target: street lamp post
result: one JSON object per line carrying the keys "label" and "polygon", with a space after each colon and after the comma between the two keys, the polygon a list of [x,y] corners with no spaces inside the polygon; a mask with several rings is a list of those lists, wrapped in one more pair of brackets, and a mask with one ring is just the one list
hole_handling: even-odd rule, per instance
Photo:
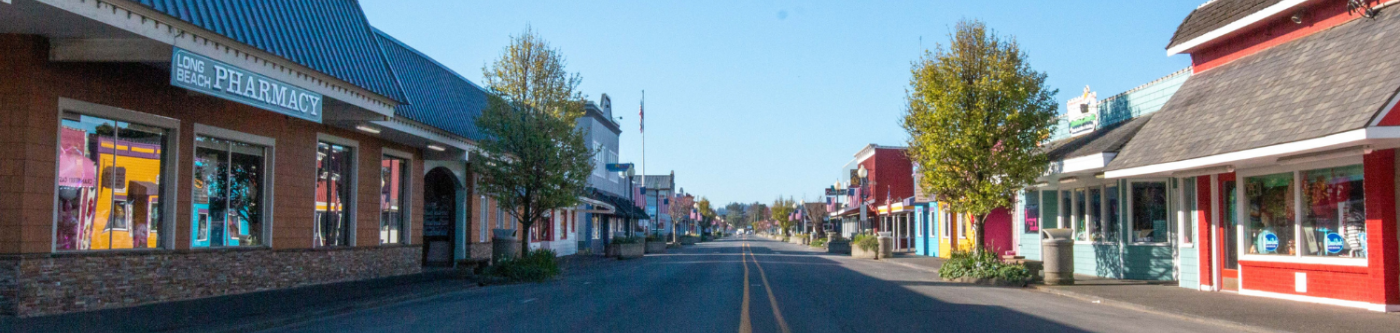
{"label": "street lamp post", "polygon": [[859,200],[860,214],[860,220],[858,223],[858,228],[863,229],[867,223],[868,217],[867,207],[866,207],[864,198],[868,193],[867,182],[868,184],[868,171],[862,164],[857,171],[861,188],[861,197],[855,199]]}

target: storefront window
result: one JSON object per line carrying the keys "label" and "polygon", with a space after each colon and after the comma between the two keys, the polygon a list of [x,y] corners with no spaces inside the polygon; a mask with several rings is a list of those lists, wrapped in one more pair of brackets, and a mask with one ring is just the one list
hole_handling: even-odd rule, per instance
{"label": "storefront window", "polygon": [[407,219],[406,208],[406,189],[408,182],[406,166],[408,161],[400,158],[386,157],[381,160],[380,195],[381,224],[380,229],[380,244],[393,244],[402,243]]}
{"label": "storefront window", "polygon": [[1073,191],[1074,195],[1073,209],[1074,223],[1075,239],[1079,241],[1088,241],[1090,233],[1087,227],[1086,193],[1084,189],[1078,189]]}
{"label": "storefront window", "polygon": [[59,168],[56,180],[58,203],[55,247],[60,250],[92,250],[150,248],[161,247],[158,234],[160,219],[158,200],[162,191],[168,133],[165,129],[68,112],[64,112],[61,124],[58,163]]}
{"label": "storefront window", "polygon": [[1168,216],[1166,196],[1166,182],[1133,182],[1130,187],[1131,208],[1132,212],[1132,228],[1130,232],[1133,242],[1146,243],[1163,243],[1168,241]]}
{"label": "storefront window", "polygon": [[1109,186],[1105,188],[1105,199],[1104,201],[1106,214],[1102,223],[1103,229],[1102,233],[1104,241],[1111,242],[1115,242],[1119,240],[1120,206],[1119,194],[1117,186]]}
{"label": "storefront window", "polygon": [[1024,214],[1024,229],[1026,233],[1036,233],[1039,229],[1039,206],[1040,200],[1039,191],[1033,190],[1029,190],[1024,196],[1025,207]]}
{"label": "storefront window", "polygon": [[255,246],[263,245],[263,191],[265,147],[198,135],[195,140],[195,158],[192,179],[193,190],[192,217],[192,247]]}
{"label": "storefront window", "polygon": [[354,159],[353,148],[325,142],[319,142],[317,148],[316,208],[313,242],[314,246],[350,246],[350,222],[353,197],[353,187],[352,178],[355,174],[353,168]]}
{"label": "storefront window", "polygon": [[1194,231],[1197,220],[1197,199],[1196,186],[1197,178],[1192,177],[1182,179],[1183,202],[1181,206],[1184,218],[1181,225],[1181,244],[1193,244],[1195,237]]}
{"label": "storefront window", "polygon": [[1058,207],[1059,215],[1060,219],[1057,225],[1061,228],[1072,228],[1073,224],[1072,196],[1070,191],[1059,191],[1060,203]]}
{"label": "storefront window", "polygon": [[1090,238],[1091,241],[1104,241],[1102,222],[1102,188],[1097,187],[1088,189],[1086,206],[1087,210],[1085,217],[1087,220],[1085,224],[1089,230]]}
{"label": "storefront window", "polygon": [[1246,217],[1248,221],[1246,235],[1246,254],[1287,255],[1293,255],[1295,245],[1293,223],[1295,219],[1294,198],[1294,173],[1281,173],[1277,174],[1249,177],[1245,178]]}
{"label": "storefront window", "polygon": [[1304,217],[1302,221],[1302,253],[1307,256],[1366,257],[1366,233],[1363,170],[1361,164],[1341,167],[1302,171],[1303,186],[1302,190]]}

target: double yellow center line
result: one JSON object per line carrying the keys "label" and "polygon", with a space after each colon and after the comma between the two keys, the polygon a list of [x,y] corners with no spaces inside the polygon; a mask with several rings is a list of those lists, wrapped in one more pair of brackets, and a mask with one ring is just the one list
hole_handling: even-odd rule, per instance
{"label": "double yellow center line", "polygon": [[790,330],[782,315],[765,273],[761,265],[753,254],[748,243],[746,241],[741,248],[741,257],[744,267],[744,293],[742,301],[741,320],[739,332],[744,333],[751,333],[752,329],[750,317],[750,289],[748,261],[751,257],[760,274],[760,277],[767,294],[777,324],[781,332],[786,333],[790,333]]}

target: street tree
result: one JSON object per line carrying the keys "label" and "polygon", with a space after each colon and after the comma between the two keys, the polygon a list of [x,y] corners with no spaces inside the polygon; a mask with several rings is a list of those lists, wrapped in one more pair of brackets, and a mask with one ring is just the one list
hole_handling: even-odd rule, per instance
{"label": "street tree", "polygon": [[678,230],[676,226],[683,225],[684,221],[688,220],[689,213],[694,206],[693,197],[688,195],[683,195],[674,197],[672,205],[669,206],[669,212],[672,219],[672,232],[671,237],[673,242],[678,242]]}
{"label": "street tree", "polygon": [[701,232],[711,227],[717,214],[712,207],[711,203],[706,197],[702,197],[696,204],[700,217],[699,225]]}
{"label": "street tree", "polygon": [[[488,104],[475,121],[484,134],[471,158],[473,171],[481,176],[476,189],[510,207],[507,212],[521,221],[523,230],[528,230],[535,222],[543,219],[553,210],[576,206],[592,170],[592,153],[586,145],[584,132],[575,129],[575,120],[583,114],[583,95],[575,90],[581,81],[579,74],[566,72],[564,56],[530,29],[511,38],[511,43],[491,66],[483,69],[486,85],[489,91]],[[525,254],[529,249],[529,232],[522,232],[521,251]]]}
{"label": "street tree", "polygon": [[1053,97],[1058,92],[1046,86],[1046,74],[1031,69],[1027,56],[1015,39],[998,36],[981,21],[960,21],[950,35],[949,46],[939,45],[912,65],[912,77],[906,93],[907,108],[901,125],[909,132],[908,155],[920,168],[922,179],[918,186],[950,206],[952,211],[972,215],[975,233],[974,250],[980,252],[984,247],[984,225],[988,216],[994,209],[1011,206],[1017,193],[1044,172],[1048,157],[1038,147],[1039,141],[1049,136],[1057,108]]}
{"label": "street tree", "polygon": [[774,202],[770,209],[771,213],[771,218],[777,225],[781,229],[783,234],[788,233],[788,229],[796,222],[790,218],[790,214],[795,211],[796,204],[794,200],[790,199],[786,199],[779,197]]}

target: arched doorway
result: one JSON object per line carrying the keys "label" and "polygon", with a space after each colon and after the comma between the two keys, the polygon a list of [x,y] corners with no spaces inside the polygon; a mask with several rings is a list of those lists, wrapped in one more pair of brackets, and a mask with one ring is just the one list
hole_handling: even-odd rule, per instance
{"label": "arched doorway", "polygon": [[458,200],[457,196],[460,185],[452,172],[442,167],[431,169],[425,176],[424,189],[423,262],[423,266],[452,266],[454,253],[453,248],[456,223],[455,222],[457,204]]}

